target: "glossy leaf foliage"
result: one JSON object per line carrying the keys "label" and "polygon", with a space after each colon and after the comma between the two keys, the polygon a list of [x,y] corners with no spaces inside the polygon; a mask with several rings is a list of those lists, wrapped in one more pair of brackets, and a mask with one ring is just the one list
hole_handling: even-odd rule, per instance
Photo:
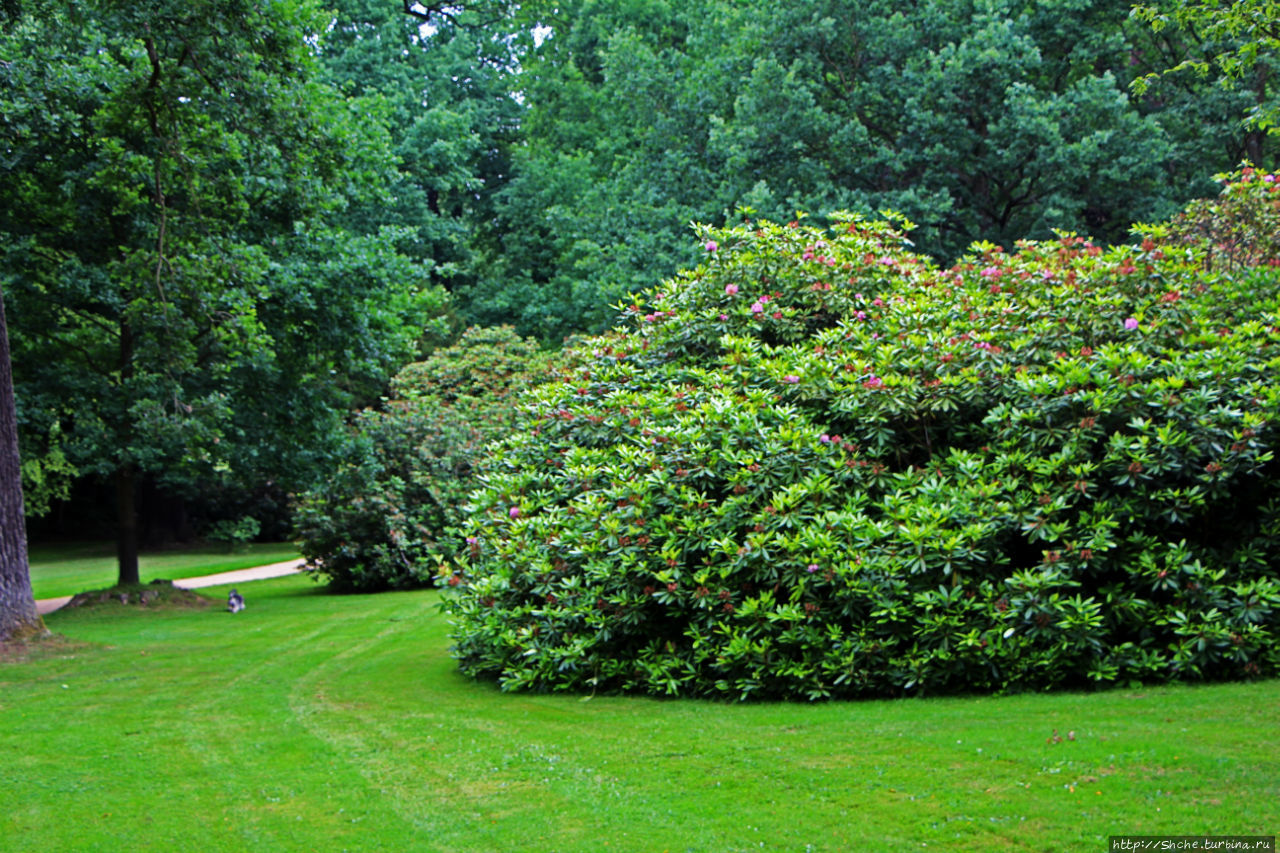
{"label": "glossy leaf foliage", "polygon": [[1151,229],[1163,240],[1200,248],[1205,252],[1204,265],[1209,268],[1233,271],[1269,264],[1280,255],[1280,202],[1271,191],[1275,176],[1246,165],[1234,175],[1219,175],[1218,179],[1227,186],[1217,198],[1197,200],[1188,205],[1187,209],[1163,228]]}
{"label": "glossy leaf foliage", "polygon": [[[700,231],[703,260],[624,311],[624,326],[579,348],[575,365],[525,398],[528,415],[488,451],[472,509],[472,552],[454,576],[455,653],[464,672],[497,679],[505,689],[633,691],[667,695],[822,698],[956,691],[1005,691],[1121,682],[1268,676],[1280,667],[1280,490],[1275,457],[1280,399],[1280,258],[1273,256],[1226,274],[1205,268],[1206,247],[1139,234],[1141,243],[1107,250],[1075,234],[1020,243],[1011,251],[980,243],[949,269],[907,250],[898,227],[846,214],[828,228],[760,223]],[[1229,190],[1274,207],[1280,199],[1274,175],[1235,176]]]}

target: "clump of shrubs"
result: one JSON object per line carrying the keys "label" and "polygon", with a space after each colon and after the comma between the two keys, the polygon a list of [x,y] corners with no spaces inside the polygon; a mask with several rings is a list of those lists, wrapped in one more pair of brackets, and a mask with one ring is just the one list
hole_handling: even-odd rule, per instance
{"label": "clump of shrubs", "polygon": [[518,337],[510,327],[468,329],[455,345],[435,352],[425,361],[408,365],[392,380],[392,396],[381,408],[359,412],[346,438],[341,462],[328,480],[301,497],[296,513],[297,533],[309,567],[337,590],[368,591],[429,585],[437,578],[439,566],[451,564],[465,535],[458,530],[465,496],[476,486],[473,473],[477,456],[488,441],[508,431],[514,420],[513,391],[537,383],[545,359],[534,342]]}
{"label": "clump of shrubs", "polygon": [[[1242,266],[1230,275],[1205,270],[1206,247],[1146,229],[1137,245],[1106,250],[1075,234],[1004,249],[983,243],[949,270],[909,251],[898,226],[840,214],[829,229],[760,223],[700,232],[706,260],[623,311],[625,326],[580,346],[560,372],[525,398],[528,414],[485,453],[465,554],[451,578],[454,652],[464,672],[497,679],[505,689],[629,691],[688,696],[823,698],[1052,688],[1117,682],[1267,676],[1280,669],[1280,487],[1274,455],[1280,411],[1280,270],[1269,264]],[[1273,204],[1276,183],[1256,174],[1230,182]]]}
{"label": "clump of shrubs", "polygon": [[1193,247],[1203,252],[1204,268],[1231,271],[1254,266],[1280,266],[1280,176],[1246,166],[1234,174],[1215,176],[1225,187],[1218,198],[1198,200],[1189,204],[1184,212],[1165,225],[1151,230],[1164,242]]}
{"label": "clump of shrubs", "polygon": [[229,552],[246,551],[250,542],[258,536],[261,530],[260,522],[252,516],[243,516],[237,519],[225,519],[217,521],[210,525],[205,535],[208,541],[221,545]]}

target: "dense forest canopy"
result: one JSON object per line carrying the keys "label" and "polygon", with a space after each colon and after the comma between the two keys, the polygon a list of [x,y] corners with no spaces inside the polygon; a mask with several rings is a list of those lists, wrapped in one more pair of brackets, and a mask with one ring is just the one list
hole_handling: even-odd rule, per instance
{"label": "dense forest canopy", "polygon": [[0,5],[0,281],[7,303],[29,507],[42,511],[76,489],[117,500],[120,529],[145,538],[167,533],[148,510],[137,523],[136,494],[184,498],[208,518],[236,507],[276,516],[279,533],[289,494],[324,476],[338,451],[334,438],[351,409],[376,402],[398,367],[454,339],[465,325],[506,323],[549,344],[610,325],[616,304],[690,263],[689,224],[730,225],[745,217],[822,219],[831,212],[897,210],[917,224],[909,235],[917,250],[945,263],[977,239],[1006,244],[1070,229],[1119,242],[1133,222],[1165,219],[1191,197],[1213,194],[1212,173],[1274,158],[1274,4],[1158,4],[1140,11],[1100,0],[765,3],[761,0],[582,0],[429,4],[390,0],[159,0],[155,2],[10,0]]}
{"label": "dense forest canopy", "polygon": [[498,194],[495,219],[478,225],[486,268],[460,296],[469,316],[488,321],[512,321],[520,331],[553,340],[585,326],[597,330],[609,324],[610,304],[691,262],[685,239],[690,221],[724,224],[741,212],[781,221],[843,209],[871,213],[891,207],[918,223],[911,235],[916,247],[941,260],[953,259],[978,238],[1011,245],[1016,239],[1048,237],[1054,228],[1077,230],[1111,242],[1125,238],[1131,222],[1166,217],[1189,197],[1214,193],[1208,177],[1247,158],[1259,163],[1274,157],[1275,140],[1240,119],[1271,96],[1265,84],[1273,58],[1255,56],[1256,74],[1219,81],[1186,73],[1169,74],[1138,97],[1129,94],[1132,81],[1187,61],[1204,62],[1233,45],[1229,31],[1211,37],[1169,25],[1156,32],[1122,5],[1075,0],[1036,3],[947,0],[910,4],[838,0],[786,5],[716,0],[573,0],[530,11],[546,29],[519,57],[524,123],[509,179]]}

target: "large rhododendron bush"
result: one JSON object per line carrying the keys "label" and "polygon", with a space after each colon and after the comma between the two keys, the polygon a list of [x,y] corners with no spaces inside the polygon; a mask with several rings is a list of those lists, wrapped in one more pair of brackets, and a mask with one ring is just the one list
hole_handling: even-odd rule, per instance
{"label": "large rhododendron bush", "polygon": [[[1185,220],[1139,232],[1132,246],[1104,250],[1075,235],[1003,249],[983,244],[949,270],[913,253],[895,225],[843,215],[828,228],[758,223],[700,232],[706,262],[642,296],[616,331],[582,344],[557,379],[526,394],[518,426],[486,451],[465,555],[449,582],[456,655],[465,673],[494,677],[507,689],[631,691],[673,695],[824,698],[1271,675],[1280,663],[1280,485],[1273,451],[1277,442],[1280,273],[1275,256],[1226,267],[1204,263],[1215,247],[1189,238]],[[1280,194],[1270,175],[1237,173],[1226,191],[1273,223]]]}

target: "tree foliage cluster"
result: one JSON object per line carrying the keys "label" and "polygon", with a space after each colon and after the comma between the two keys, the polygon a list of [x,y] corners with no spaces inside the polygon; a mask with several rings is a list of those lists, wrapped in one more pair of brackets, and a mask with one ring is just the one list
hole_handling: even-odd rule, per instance
{"label": "tree foliage cluster", "polygon": [[1280,59],[1280,4],[1272,0],[1233,0],[1223,3],[1216,0],[1184,0],[1135,5],[1134,17],[1149,24],[1157,34],[1173,30],[1189,33],[1208,48],[1182,58],[1170,67],[1150,72],[1134,80],[1135,91],[1144,92],[1159,79],[1190,73],[1206,79],[1215,70],[1218,83],[1228,89],[1243,85],[1253,96],[1245,116],[1245,123],[1255,131],[1274,133],[1280,126],[1280,91],[1276,86],[1277,63]]}
{"label": "tree foliage cluster", "polygon": [[[703,263],[651,290],[624,312],[625,326],[581,346],[575,361],[529,396],[527,418],[486,453],[473,508],[473,551],[454,577],[455,652],[465,672],[497,678],[505,689],[633,691],[668,695],[822,698],[1270,675],[1280,667],[1280,584],[1272,564],[1280,542],[1280,484],[1275,457],[1280,409],[1280,256],[1242,254],[1235,275],[1208,269],[1208,247],[1140,231],[1141,243],[1106,249],[1067,231],[1049,241],[1022,241],[1012,253],[982,242],[950,268],[909,250],[893,225],[843,213],[827,228],[757,222],[701,231]],[[1270,174],[1234,175],[1225,197],[1274,211],[1280,207],[1280,180]]]}
{"label": "tree foliage cluster", "polygon": [[[599,332],[612,320],[608,307],[693,261],[684,236],[691,221],[725,224],[739,208],[782,222],[801,212],[900,210],[918,224],[910,236],[918,250],[947,263],[981,238],[1006,245],[1021,237],[1048,238],[1053,228],[1078,230],[1110,243],[1124,241],[1130,222],[1167,219],[1192,196],[1213,194],[1208,175],[1233,168],[1245,157],[1259,164],[1274,158],[1276,141],[1240,119],[1271,96],[1254,74],[1226,78],[1223,85],[1188,74],[1171,75],[1139,97],[1130,93],[1133,81],[1185,61],[1202,62],[1249,41],[1250,32],[1219,30],[1213,38],[1174,25],[1155,32],[1122,4],[1076,0],[936,0],[912,4],[834,0],[797,4],[704,0],[567,0],[533,9],[550,34],[520,54],[525,126],[489,229],[481,225],[489,274],[463,292],[468,312],[487,322],[514,322],[521,332],[554,339],[587,323]],[[1270,68],[1264,52],[1257,75]]]}
{"label": "tree foliage cluster", "polygon": [[26,482],[42,507],[73,472],[115,485],[123,581],[135,579],[138,536],[136,493],[145,481],[175,497],[286,492],[310,481],[332,463],[346,410],[379,397],[390,374],[415,354],[419,337],[446,312],[447,294],[431,280],[430,249],[418,250],[425,224],[374,215],[403,177],[383,103],[361,93],[348,97],[327,81],[314,45],[331,20],[312,2],[121,2],[90,0],[68,4],[28,3],[0,36],[0,277],[9,305],[20,419],[27,442]]}

